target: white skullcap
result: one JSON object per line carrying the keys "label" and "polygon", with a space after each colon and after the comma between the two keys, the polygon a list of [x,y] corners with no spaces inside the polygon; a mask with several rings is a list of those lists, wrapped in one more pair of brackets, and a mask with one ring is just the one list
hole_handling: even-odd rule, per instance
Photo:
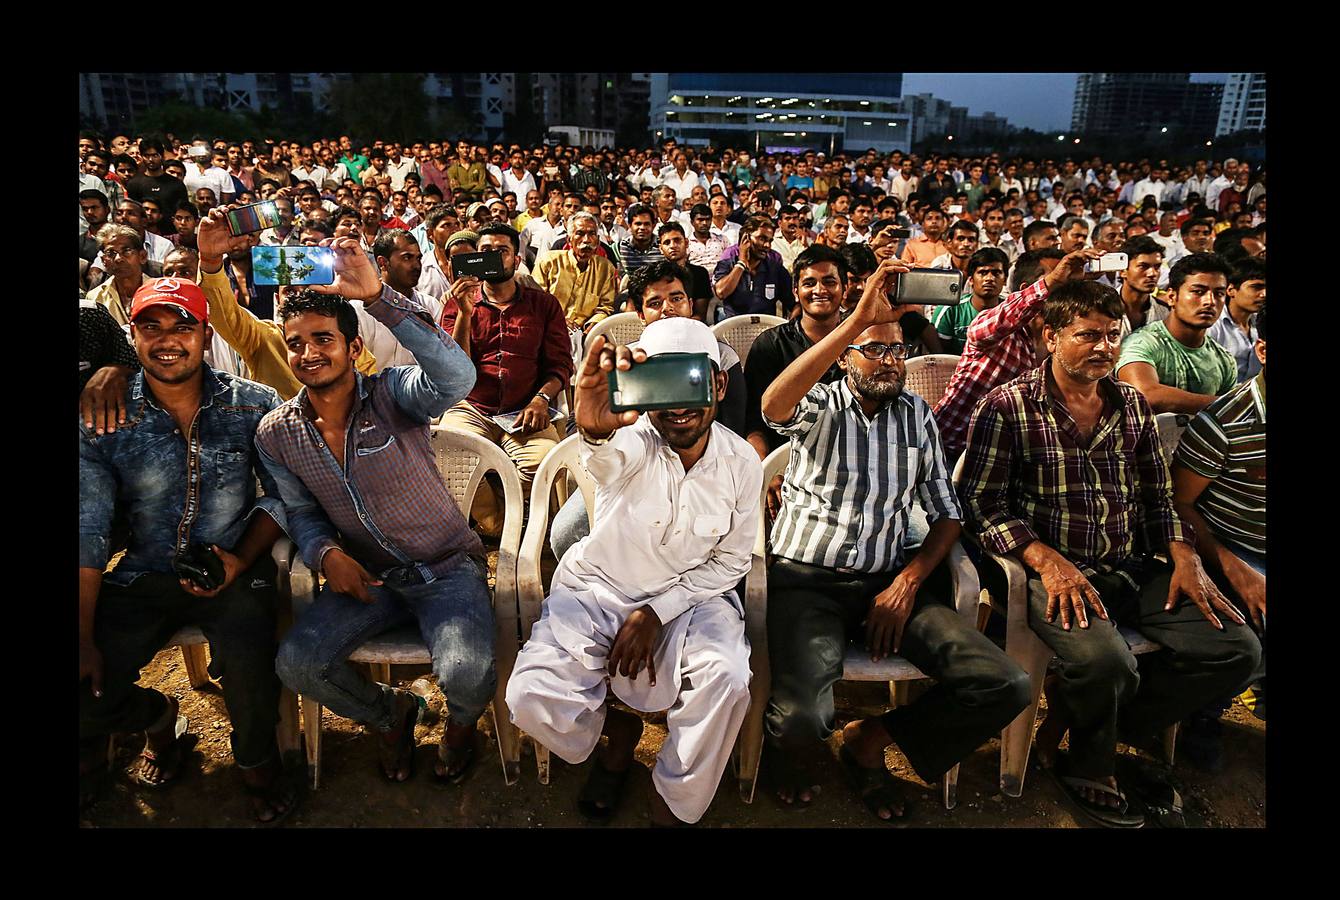
{"label": "white skullcap", "polygon": [[695,319],[676,316],[657,320],[645,328],[637,344],[649,357],[672,353],[704,353],[720,368],[721,362],[717,338],[706,324]]}

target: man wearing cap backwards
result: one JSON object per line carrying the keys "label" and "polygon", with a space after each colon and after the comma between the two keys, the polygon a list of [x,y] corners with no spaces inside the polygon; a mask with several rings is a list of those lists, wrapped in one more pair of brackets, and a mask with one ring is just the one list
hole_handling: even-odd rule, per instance
{"label": "man wearing cap backwards", "polygon": [[[413,776],[417,701],[411,692],[371,682],[346,663],[350,653],[368,639],[398,626],[416,625],[428,646],[450,710],[436,769],[439,778],[458,783],[473,761],[475,724],[494,691],[494,623],[481,545],[450,496],[437,469],[429,422],[467,394],[476,379],[469,358],[406,297],[382,281],[351,237],[334,242],[336,282],[304,291],[286,301],[282,311],[288,362],[304,390],[264,419],[255,436],[261,458],[279,485],[295,541],[309,567],[325,576],[325,587],[282,641],[275,665],[281,679],[296,691],[379,732],[380,771],[388,781],[403,782]],[[413,354],[417,365],[391,367],[368,379],[355,372],[352,361],[361,343],[352,303],[355,298]]]}
{"label": "man wearing cap backwards", "polygon": [[[592,341],[576,389],[576,419],[581,432],[580,461],[596,482],[598,516],[591,533],[564,556],[555,572],[550,595],[506,686],[513,722],[568,762],[580,763],[593,753],[602,733],[610,740],[598,756],[578,804],[583,814],[597,821],[609,820],[616,810],[642,728],[640,718],[606,707],[607,685],[621,701],[640,711],[667,710],[668,735],[653,773],[652,821],[656,824],[696,823],[710,805],[749,703],[749,648],[744,632],[743,609],[734,587],[749,569],[762,477],[760,462],[746,442],[713,420],[726,388],[717,342],[706,324],[679,316],[652,322],[642,334],[639,349],[608,346],[602,336]],[[700,352],[712,359],[713,403],[706,408],[616,413],[610,410],[608,376],[617,367],[622,373],[656,355]]]}
{"label": "man wearing cap backwards", "polygon": [[[232,749],[248,793],[251,815],[262,823],[276,822],[293,810],[297,797],[284,779],[276,736],[280,685],[274,671],[276,615],[275,565],[268,554],[285,522],[275,483],[261,465],[252,443],[261,418],[280,403],[272,389],[216,371],[203,363],[203,351],[212,337],[205,295],[195,283],[162,277],[139,288],[130,309],[131,329],[141,370],[130,377],[124,404],[130,422],[115,430],[80,425],[79,698],[81,803],[96,798],[95,780],[106,773],[107,737],[112,733],[146,731],[146,746],[131,778],[146,787],[163,787],[179,777],[188,741],[179,734],[179,704],[155,690],[135,685],[140,671],[180,627],[198,623],[210,642],[212,673],[220,677],[232,726]],[[222,585],[207,591],[177,576],[173,560],[187,553],[213,553],[222,567]],[[113,538],[114,517],[129,523],[127,552],[110,574],[103,571],[120,542]],[[258,475],[266,496],[255,496]]]}

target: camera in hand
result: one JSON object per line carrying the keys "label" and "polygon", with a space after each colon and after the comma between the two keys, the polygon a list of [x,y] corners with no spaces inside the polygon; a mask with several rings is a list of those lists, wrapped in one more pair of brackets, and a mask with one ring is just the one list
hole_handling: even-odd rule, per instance
{"label": "camera in hand", "polygon": [[713,378],[711,357],[704,353],[662,353],[634,365],[627,371],[615,370],[609,373],[610,409],[615,412],[673,409],[706,408],[712,405]]}
{"label": "camera in hand", "polygon": [[214,590],[223,584],[225,576],[225,570],[223,562],[209,545],[201,543],[191,543],[185,552],[178,554],[173,562],[173,568],[178,577],[189,581],[201,590],[210,591]]}
{"label": "camera in hand", "polygon": [[896,286],[887,296],[891,303],[938,305],[956,305],[960,302],[963,282],[962,276],[956,269],[914,268],[909,271],[898,275]]}
{"label": "camera in hand", "polygon": [[498,251],[481,251],[479,252],[458,254],[450,257],[450,264],[455,277],[470,276],[485,280],[493,276],[500,276],[504,274],[504,268],[501,255]]}

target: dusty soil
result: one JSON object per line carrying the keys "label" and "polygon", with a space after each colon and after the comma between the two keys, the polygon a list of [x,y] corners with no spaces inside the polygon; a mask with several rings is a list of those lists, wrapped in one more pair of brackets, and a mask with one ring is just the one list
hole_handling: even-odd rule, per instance
{"label": "dusty soil", "polygon": [[[439,787],[430,777],[432,758],[442,726],[418,728],[419,752],[416,777],[402,786],[385,783],[378,770],[372,736],[326,710],[324,714],[323,783],[319,790],[309,792],[284,827],[444,826],[449,827],[582,827],[586,821],[576,812],[576,799],[591,763],[571,767],[553,756],[551,784],[539,785],[530,743],[524,745],[519,783],[505,786],[488,713],[481,721],[481,754],[468,780],[458,787]],[[250,826],[228,742],[229,720],[218,688],[197,691],[190,688],[180,651],[166,649],[145,670],[140,683],[178,698],[198,742],[180,782],[159,793],[129,785],[126,775],[142,745],[142,737],[129,737],[119,745],[113,783],[80,821],[90,827],[184,826]],[[994,739],[962,764],[958,808],[950,813],[912,773],[896,749],[887,754],[891,770],[917,787],[912,825],[923,827],[1084,827],[1052,782],[1034,767],[1029,771],[1022,798],[1005,798],[998,790],[999,743]],[[1183,762],[1174,771],[1174,780],[1185,796],[1188,809],[1213,827],[1261,827],[1265,825],[1265,726],[1237,702],[1225,717],[1225,768],[1219,775],[1204,775]],[[729,767],[713,804],[700,824],[711,827],[858,827],[876,824],[847,788],[835,758],[820,778],[824,791],[810,810],[782,811],[761,788],[752,806],[742,802]],[[837,688],[839,723],[883,710],[889,699],[886,685],[846,682]],[[636,767],[615,826],[644,826],[651,781],[649,768]],[[664,724],[649,722],[638,750],[638,761],[650,767],[665,736]],[[426,667],[396,667],[392,679],[405,683],[426,672]],[[835,754],[840,739],[835,736],[830,745]]]}

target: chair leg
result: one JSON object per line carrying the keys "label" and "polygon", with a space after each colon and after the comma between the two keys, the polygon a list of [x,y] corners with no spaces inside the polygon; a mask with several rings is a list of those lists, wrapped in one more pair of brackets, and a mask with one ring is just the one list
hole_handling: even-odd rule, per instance
{"label": "chair leg", "polygon": [[943,802],[946,810],[952,810],[956,807],[957,801],[957,785],[960,765],[956,765],[947,772],[943,780]]}
{"label": "chair leg", "polygon": [[764,710],[768,698],[765,692],[762,697],[755,694],[751,699],[751,703],[737,740],[737,775],[739,792],[742,801],[747,804],[752,804],[755,795],[763,748],[764,728],[763,724]]}
{"label": "chair leg", "polygon": [[279,714],[280,718],[277,730],[277,741],[282,756],[299,749],[301,745],[299,722],[299,705],[297,695],[293,692],[285,688],[281,692],[279,704]]}
{"label": "chair leg", "polygon": [[209,675],[205,644],[190,644],[181,646],[181,650],[190,683],[193,689],[199,690],[211,684],[211,680]]}
{"label": "chair leg", "polygon": [[391,685],[391,665],[388,663],[370,663],[373,674],[373,679],[382,684]]}
{"label": "chair leg", "polygon": [[534,745],[537,768],[538,782],[543,785],[548,785],[550,782],[550,753],[546,747],[532,737],[532,741]]}
{"label": "chair leg", "polygon": [[319,788],[321,772],[322,704],[304,696],[301,701],[302,711],[302,724],[306,746],[306,756],[313,789]]}
{"label": "chair leg", "polygon": [[1178,723],[1174,723],[1163,733],[1163,747],[1165,759],[1170,767],[1174,765],[1176,744],[1178,731]]}
{"label": "chair leg", "polygon": [[1007,623],[1006,654],[1029,674],[1031,703],[1002,731],[1001,744],[1000,785],[1003,794],[1012,797],[1021,797],[1043,684],[1052,652],[1025,624],[1016,623],[1012,627]]}

